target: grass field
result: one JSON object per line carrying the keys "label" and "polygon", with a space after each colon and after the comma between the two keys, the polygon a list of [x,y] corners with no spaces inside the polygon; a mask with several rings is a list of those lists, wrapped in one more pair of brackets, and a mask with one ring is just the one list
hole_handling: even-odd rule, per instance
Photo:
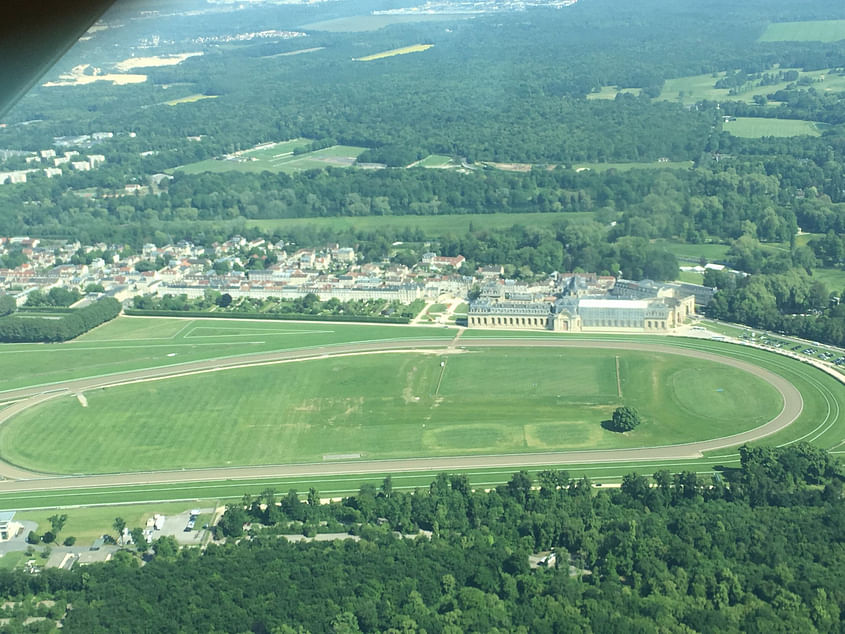
{"label": "grass field", "polygon": [[456,14],[441,14],[393,15],[368,15],[344,17],[306,24],[299,27],[305,30],[335,32],[363,32],[377,30],[395,24],[413,23],[435,21],[455,21],[465,19],[471,16]]}
{"label": "grass field", "polygon": [[42,385],[71,378],[102,375],[134,369],[165,366],[203,359],[224,357],[273,350],[310,348],[329,344],[389,339],[404,339],[442,337],[446,340],[454,336],[454,331],[406,326],[381,326],[331,323],[259,322],[247,320],[193,319],[151,319],[119,317],[71,342],[60,344],[0,344],[0,400],[3,390],[30,385]]}
{"label": "grass field", "polygon": [[729,249],[729,245],[717,244],[694,244],[670,240],[661,239],[654,242],[674,255],[680,260],[698,263],[702,257],[709,262],[715,262],[724,261]]}
{"label": "grass field", "polygon": [[626,88],[620,89],[616,86],[603,86],[599,92],[594,92],[587,95],[588,100],[602,99],[607,100],[614,100],[618,94],[629,94],[638,95],[642,92],[640,88]]}
{"label": "grass field", "polygon": [[[403,337],[452,337],[455,331],[446,329],[349,325],[223,322],[206,320],[119,318],[87,334],[81,341],[58,345],[0,346],[0,382],[6,390],[11,384],[24,385],[74,376],[96,375],[130,368],[159,366],[199,358],[208,358],[243,353],[246,345],[267,349],[316,345],[332,341],[359,341]],[[353,494],[364,481],[378,485],[386,474],[362,474],[195,481],[178,484],[143,484],[74,489],[71,479],[60,491],[38,490],[0,493],[0,507],[8,509],[49,509],[61,507],[74,511],[78,506],[144,503],[150,512],[160,510],[161,502],[179,500],[186,506],[209,506],[216,500],[239,500],[245,492],[257,493],[269,487],[283,492],[293,488],[303,492],[313,485],[325,498]],[[592,336],[582,338],[646,341],[714,352],[755,363],[787,378],[803,393],[804,410],[795,424],[762,442],[773,445],[786,444],[802,439],[832,451],[836,456],[845,456],[845,388],[837,380],[798,361],[765,351],[719,342],[647,336]],[[703,478],[724,466],[737,466],[739,453],[734,449],[716,451],[704,458],[663,461],[535,466],[528,469],[531,474],[546,468],[567,468],[573,477],[587,476],[599,482],[618,483],[624,474],[635,472],[649,475],[660,469],[696,471]],[[485,488],[507,482],[514,468],[467,469],[473,486]],[[468,345],[477,337],[519,338],[531,346],[531,340],[561,337],[554,333],[466,331],[462,339]],[[395,488],[405,490],[428,486],[434,476],[430,470],[392,474]],[[227,333],[236,337],[203,338],[211,331],[190,332],[193,325],[208,326],[232,325],[245,330]],[[334,330],[330,333],[309,333],[308,338],[277,332],[271,335],[265,329],[297,330]],[[179,357],[169,358],[164,347],[178,344]],[[733,328],[729,334],[740,334],[744,328]]]}
{"label": "grass field", "polygon": [[577,170],[588,170],[602,172],[612,169],[619,171],[626,171],[634,169],[688,169],[693,167],[693,161],[666,161],[662,162],[652,161],[650,162],[603,163],[582,163],[574,164],[573,168]]}
{"label": "grass field", "polygon": [[845,39],[845,20],[826,20],[822,21],[808,21],[773,23],[769,24],[764,32],[758,40],[764,42],[787,41],[809,41],[832,42]]}
{"label": "grass field", "polygon": [[[4,458],[20,466],[63,473],[110,472],[234,465],[318,462],[336,454],[370,459],[649,446],[711,438],[752,428],[772,418],[781,408],[781,398],[771,386],[745,372],[710,362],[673,355],[585,349],[555,350],[525,348],[509,350],[492,349],[447,356],[417,353],[365,355],[234,370],[86,392],[87,407],[82,407],[75,397],[60,398],[25,412],[0,428],[0,443]],[[637,407],[646,421],[634,434],[620,436],[599,426],[622,402]],[[616,356],[619,360],[623,398],[617,393]]]}
{"label": "grass field", "polygon": [[[130,505],[118,506],[105,506],[88,508],[72,509],[65,512],[68,517],[65,525],[59,535],[59,543],[69,536],[76,536],[76,546],[88,546],[105,533],[111,534],[115,539],[118,535],[112,526],[115,518],[120,517],[125,520],[127,528],[144,527],[146,520],[156,513],[170,515],[188,511],[199,505],[178,502],[157,504],[151,507]],[[17,513],[15,520],[33,521],[38,524],[37,532],[42,533],[50,529],[51,525],[48,518],[56,513],[55,509]]]}
{"label": "grass field", "polygon": [[681,271],[679,274],[678,279],[683,282],[701,285],[703,283],[704,275],[700,273],[693,271]]}
{"label": "grass field", "polygon": [[828,290],[838,295],[840,295],[845,287],[845,270],[828,268],[818,268],[813,270],[813,277],[820,280],[826,284],[828,288]]}
{"label": "grass field", "polygon": [[381,52],[357,58],[353,58],[357,61],[373,61],[396,56],[426,51],[433,47],[433,44],[416,44]]}
{"label": "grass field", "polygon": [[263,231],[281,231],[298,227],[330,228],[336,231],[351,230],[366,230],[380,228],[391,228],[396,230],[419,228],[429,237],[437,237],[452,233],[463,233],[472,230],[509,228],[514,225],[522,225],[536,227],[548,227],[564,221],[571,222],[586,222],[594,219],[594,212],[550,213],[530,212],[528,213],[503,213],[479,214],[379,216],[333,217],[286,219],[268,219],[246,220],[247,226],[259,228]]}
{"label": "grass field", "polygon": [[359,156],[367,148],[337,145],[310,152],[295,154],[294,149],[306,147],[311,141],[307,139],[294,139],[280,143],[267,144],[220,159],[209,159],[181,166],[171,171],[179,171],[190,174],[209,172],[219,173],[232,171],[258,173],[263,171],[292,173],[309,169],[318,169],[328,167],[351,167]]}
{"label": "grass field", "polygon": [[[766,86],[749,86],[736,95],[730,95],[728,89],[718,89],[714,87],[716,82],[725,76],[725,72],[714,73],[667,79],[658,100],[680,101],[685,104],[693,104],[702,100],[722,101],[728,99],[754,103],[754,97],[760,95],[765,96],[776,92],[787,87],[789,82],[782,82]],[[801,69],[777,69],[781,70],[799,70],[801,78],[805,78],[811,81],[814,88],[818,91],[828,92],[845,90],[845,76],[840,72],[833,72],[829,70],[819,70],[805,72]]]}
{"label": "grass field", "polygon": [[172,100],[165,102],[166,105],[173,106],[186,103],[194,103],[202,100],[213,99],[219,98],[215,95],[210,95],[196,94]]}
{"label": "grass field", "polygon": [[737,117],[736,119],[723,124],[723,130],[737,137],[750,138],[760,138],[769,136],[776,137],[789,137],[805,135],[810,136],[821,136],[820,124],[811,121],[745,117]]}

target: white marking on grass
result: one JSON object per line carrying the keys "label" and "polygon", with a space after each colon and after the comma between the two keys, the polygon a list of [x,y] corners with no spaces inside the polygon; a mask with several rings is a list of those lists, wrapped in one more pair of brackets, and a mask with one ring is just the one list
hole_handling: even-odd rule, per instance
{"label": "white marking on grass", "polygon": [[77,399],[82,406],[83,408],[88,407],[88,403],[87,399],[84,394],[80,393],[76,395]]}

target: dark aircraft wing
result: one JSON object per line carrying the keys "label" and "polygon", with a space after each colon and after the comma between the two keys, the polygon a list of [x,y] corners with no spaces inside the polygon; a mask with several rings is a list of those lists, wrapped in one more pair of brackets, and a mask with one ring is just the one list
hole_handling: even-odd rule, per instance
{"label": "dark aircraft wing", "polygon": [[11,106],[33,86],[38,80],[116,0],[3,0],[0,22],[0,117],[4,116]]}

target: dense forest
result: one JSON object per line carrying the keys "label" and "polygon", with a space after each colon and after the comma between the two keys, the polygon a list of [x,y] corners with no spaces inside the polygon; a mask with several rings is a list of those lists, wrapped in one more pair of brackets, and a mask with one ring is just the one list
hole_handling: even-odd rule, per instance
{"label": "dense forest", "polygon": [[[742,447],[740,468],[719,468],[713,478],[659,471],[652,478],[630,473],[616,490],[596,490],[587,479],[573,479],[564,471],[543,471],[534,479],[522,471],[489,492],[474,489],[465,475],[440,473],[426,490],[396,491],[388,477],[379,488],[369,485],[340,502],[322,503],[314,489],[302,500],[295,490],[280,496],[271,490],[229,506],[218,529],[228,540],[200,550],[175,548],[171,537],[154,542],[142,568],[130,551],[123,551],[111,562],[69,572],[49,570],[35,576],[20,572],[0,571],[0,597],[27,605],[44,598],[58,602],[40,613],[57,620],[65,615],[62,631],[91,633],[120,631],[349,632],[840,632],[845,600],[845,535],[842,466],[822,450],[801,443],[778,449]],[[356,539],[291,543],[278,535],[294,531],[312,536],[317,532],[351,531]],[[534,562],[552,552],[556,555],[537,568]],[[25,618],[22,610],[10,629]]]}

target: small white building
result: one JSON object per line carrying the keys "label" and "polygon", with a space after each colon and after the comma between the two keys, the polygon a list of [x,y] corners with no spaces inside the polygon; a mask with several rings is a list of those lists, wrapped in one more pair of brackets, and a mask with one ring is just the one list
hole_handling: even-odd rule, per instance
{"label": "small white building", "polygon": [[0,542],[6,542],[17,536],[23,529],[23,525],[19,522],[14,521],[15,511],[5,511],[0,513]]}

